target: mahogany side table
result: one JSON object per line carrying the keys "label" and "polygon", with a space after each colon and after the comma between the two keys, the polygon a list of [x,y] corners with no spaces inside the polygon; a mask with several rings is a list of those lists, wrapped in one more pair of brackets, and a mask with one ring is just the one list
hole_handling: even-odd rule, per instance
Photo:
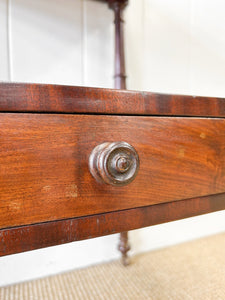
{"label": "mahogany side table", "polygon": [[126,81],[124,56],[122,11],[127,4],[127,0],[104,0],[115,12],[115,90],[53,85],[0,83],[0,256],[114,233],[122,231],[120,249],[126,264],[127,240],[127,231],[134,229],[225,209],[225,99],[217,98],[171,95],[126,91]]}
{"label": "mahogany side table", "polygon": [[157,94],[146,92],[135,92],[129,91],[53,85],[0,83],[0,255],[5,255],[134,229],[225,209],[225,99],[215,98]]}

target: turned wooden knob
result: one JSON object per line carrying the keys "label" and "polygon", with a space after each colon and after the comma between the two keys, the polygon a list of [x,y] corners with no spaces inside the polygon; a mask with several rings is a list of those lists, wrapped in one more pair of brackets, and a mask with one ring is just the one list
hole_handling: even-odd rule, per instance
{"label": "turned wooden knob", "polygon": [[129,184],[136,177],[139,167],[139,158],[137,153],[135,149],[129,144],[125,142],[105,142],[95,147],[92,152],[89,158],[89,168],[91,173],[96,180],[100,183],[104,183],[113,185],[117,186],[121,186]]}

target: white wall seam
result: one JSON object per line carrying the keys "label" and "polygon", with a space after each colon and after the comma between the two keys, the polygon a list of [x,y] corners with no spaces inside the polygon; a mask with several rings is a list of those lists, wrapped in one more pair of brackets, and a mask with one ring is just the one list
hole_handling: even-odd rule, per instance
{"label": "white wall seam", "polygon": [[193,0],[190,0],[189,17],[190,21],[189,34],[189,69],[188,78],[188,82],[189,88],[188,86],[189,94],[193,95],[193,91],[192,78],[191,73],[192,75],[192,65],[193,45],[192,41],[193,39],[193,9],[194,5],[193,4]]}
{"label": "white wall seam", "polygon": [[[145,30],[146,31],[145,27],[146,23],[146,18],[144,17],[146,17],[145,13],[146,9],[146,0],[142,0],[142,22],[141,20],[142,24],[142,36],[141,53],[142,57],[145,57],[145,38],[146,34]],[[141,64],[142,77],[144,73],[144,60],[142,60],[141,62],[142,66]],[[151,90],[151,82],[150,84],[150,92]]]}
{"label": "white wall seam", "polygon": [[12,61],[11,40],[11,10],[12,0],[7,0],[7,47],[8,57],[7,55],[8,63],[8,77],[9,81],[12,81],[12,69]]}
{"label": "white wall seam", "polygon": [[86,31],[86,25],[85,27],[86,21],[85,15],[86,5],[85,0],[81,0],[82,2],[81,7],[82,11],[81,24],[81,32],[82,38],[81,36],[82,42],[81,41],[82,52],[81,50],[82,54],[80,55],[82,55],[81,60],[82,58],[82,73],[81,75],[82,85],[85,85],[86,83],[86,64],[86,41],[85,37]]}

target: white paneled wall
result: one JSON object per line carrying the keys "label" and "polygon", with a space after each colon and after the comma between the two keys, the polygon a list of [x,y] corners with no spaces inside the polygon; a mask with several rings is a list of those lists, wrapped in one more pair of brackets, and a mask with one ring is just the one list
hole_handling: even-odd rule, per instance
{"label": "white paneled wall", "polygon": [[103,3],[91,0],[89,1],[84,1],[84,9],[83,14],[84,18],[83,29],[83,44],[84,58],[83,62],[84,66],[84,74],[83,83],[84,85],[100,87],[113,87],[113,60],[114,56],[113,25],[113,15],[111,11]]}
{"label": "white paneled wall", "polygon": [[83,82],[83,1],[79,0],[68,0],[64,1],[60,0],[40,0],[36,1],[24,0],[10,0],[10,33],[10,41],[12,68],[12,72],[11,76],[13,81],[50,83],[73,84],[81,85]]}
{"label": "white paneled wall", "polygon": [[[49,83],[106,87],[113,87],[113,18],[112,13],[105,4],[91,0],[0,0],[0,80],[7,81]],[[156,91],[157,92],[220,96],[225,97],[225,19],[223,15],[225,8],[225,1],[219,0],[130,0],[130,4],[126,11],[126,53],[128,80],[129,89]],[[31,279],[117,258],[119,254],[116,249],[118,238],[118,234],[105,237],[42,249],[0,258],[0,286],[12,283]],[[225,212],[215,213],[147,228],[130,232],[130,238],[132,245],[132,254],[163,247],[225,230]]]}
{"label": "white paneled wall", "polygon": [[191,53],[190,60],[190,79],[192,91],[196,94],[214,96],[216,95],[224,97],[225,95],[225,22],[223,14],[223,10],[225,9],[225,3],[221,0],[207,1],[199,0],[197,1],[193,1],[191,19],[191,30],[190,53]]}
{"label": "white paneled wall", "polygon": [[10,80],[9,54],[9,50],[8,25],[8,4],[7,0],[0,0],[0,80]]}
{"label": "white paneled wall", "polygon": [[162,91],[168,93],[190,93],[189,76],[189,61],[190,23],[190,10],[191,0],[181,0],[183,1],[172,0],[168,1],[164,0],[144,1],[144,22],[143,29],[144,33],[143,52],[143,56],[145,60],[144,70],[147,70],[146,76],[143,79],[143,90],[150,89],[157,91]]}

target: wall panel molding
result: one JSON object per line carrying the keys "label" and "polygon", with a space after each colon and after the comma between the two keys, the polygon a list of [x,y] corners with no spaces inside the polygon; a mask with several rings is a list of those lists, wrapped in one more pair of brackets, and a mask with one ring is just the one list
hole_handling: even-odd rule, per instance
{"label": "wall panel molding", "polygon": [[84,85],[89,86],[100,87],[113,88],[114,64],[114,47],[113,14],[112,10],[108,8],[108,6],[106,3],[89,0],[84,0],[84,69]]}
{"label": "wall panel molding", "polygon": [[11,25],[12,53],[12,80],[20,82],[29,82],[50,83],[74,85],[82,85],[82,63],[83,59],[82,52],[82,0],[68,0],[64,1],[58,0],[11,0]]}
{"label": "wall panel molding", "polygon": [[9,47],[9,20],[9,16],[8,16],[10,0],[1,0],[0,3],[0,80],[3,81],[10,81],[10,66]]}

